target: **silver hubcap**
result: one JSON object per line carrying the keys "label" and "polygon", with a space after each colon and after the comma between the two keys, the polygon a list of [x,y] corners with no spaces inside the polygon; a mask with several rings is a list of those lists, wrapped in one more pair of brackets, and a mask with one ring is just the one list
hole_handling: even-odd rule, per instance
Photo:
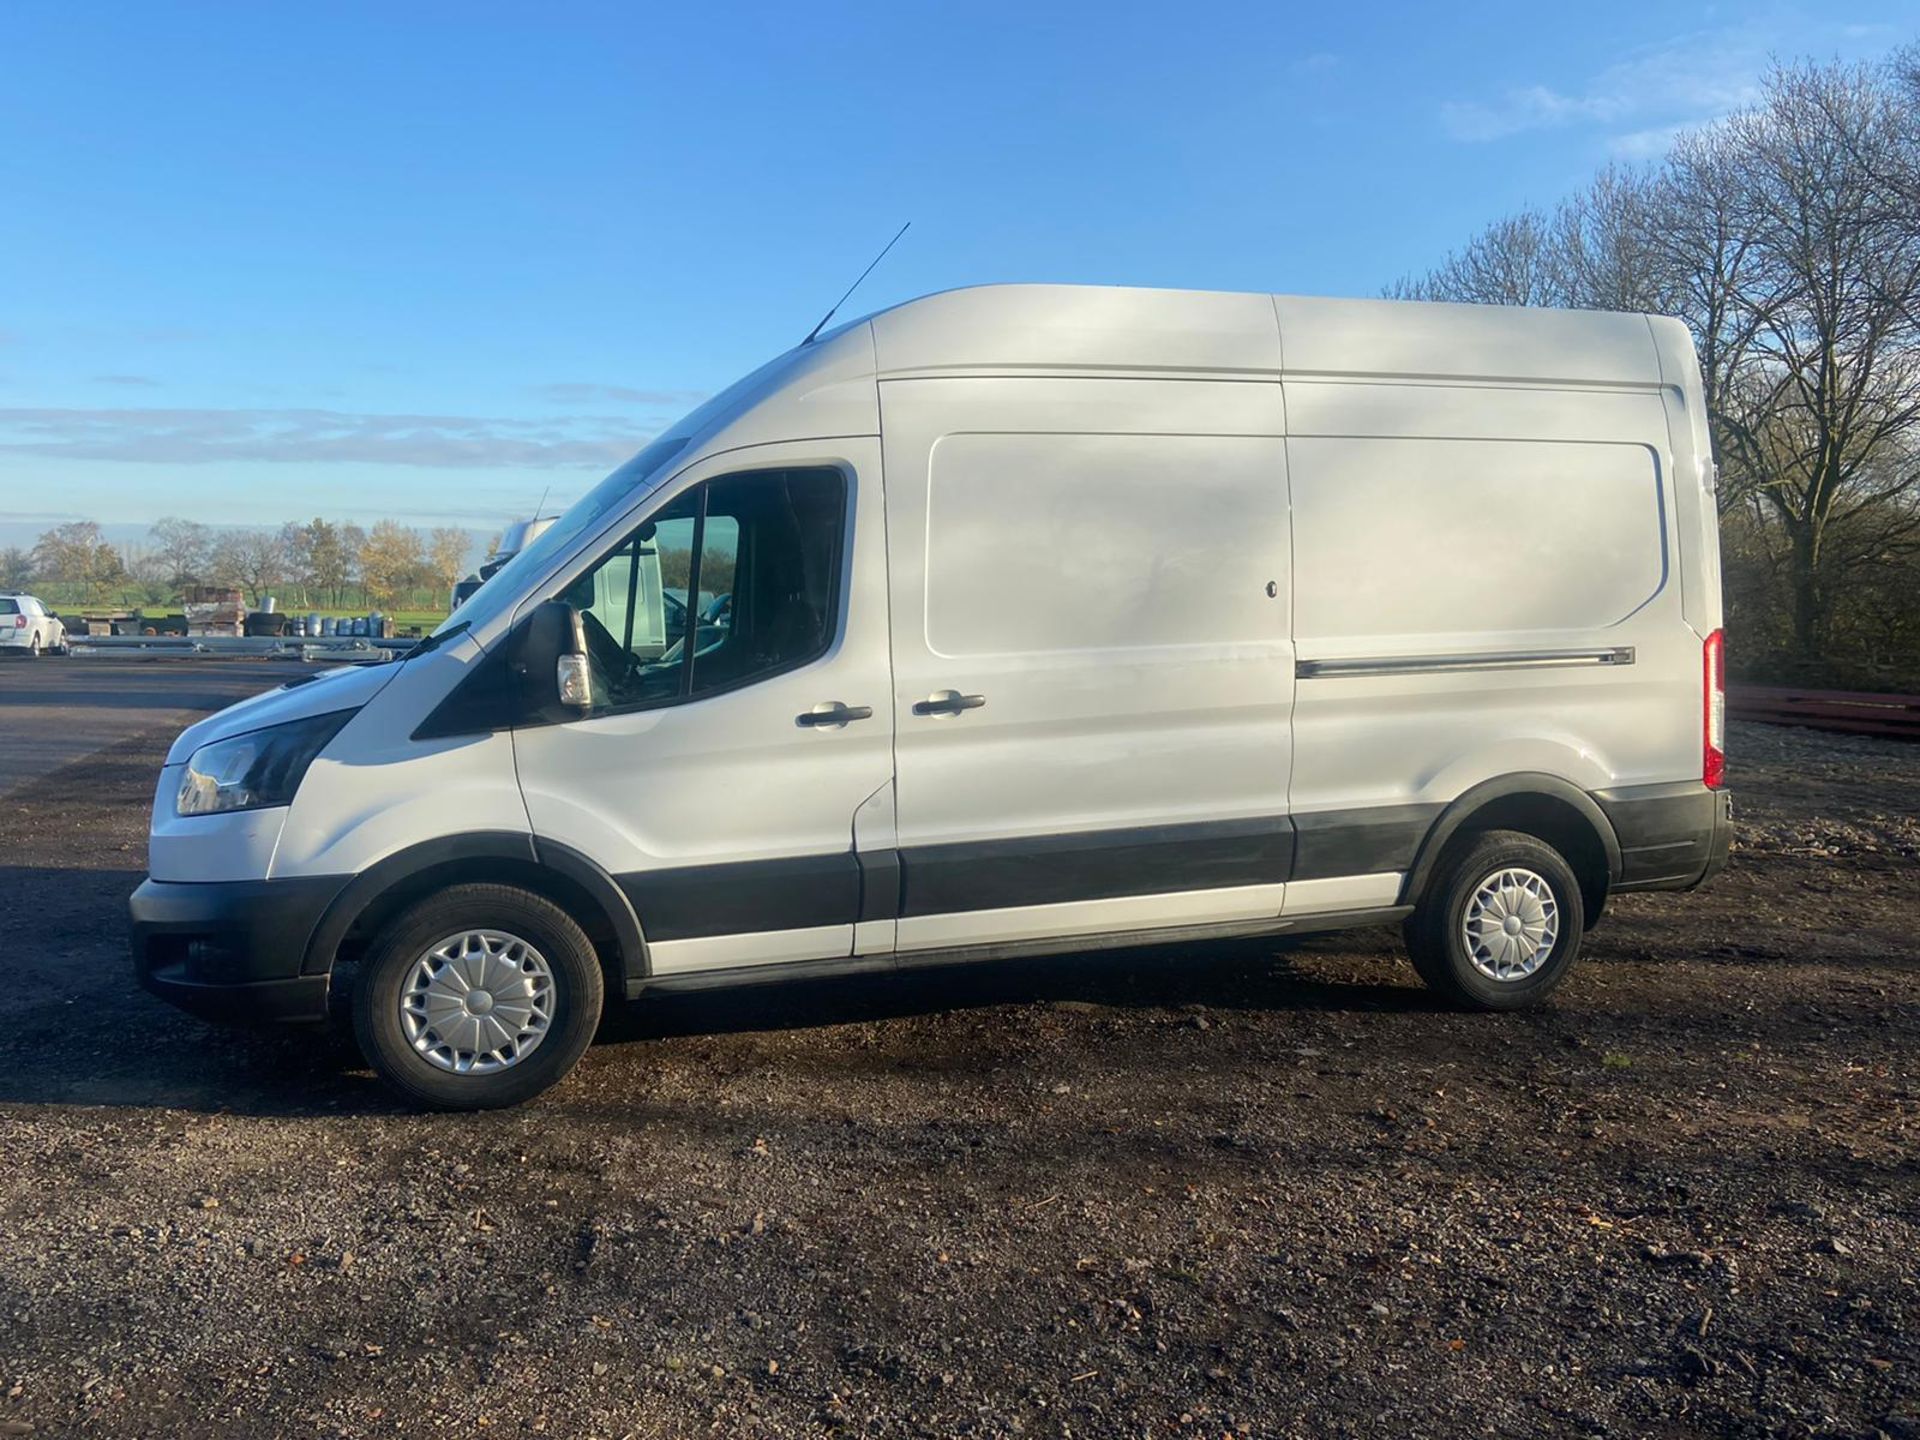
{"label": "silver hubcap", "polygon": [[456,1074],[496,1073],[519,1063],[539,1047],[552,1025],[556,997],[552,972],[544,957],[524,939],[495,930],[470,930],[451,935],[430,947],[414,964],[400,995],[400,1019],[409,1042],[431,1065]]}
{"label": "silver hubcap", "polygon": [[1497,982],[1521,981],[1534,973],[1552,953],[1559,931],[1559,906],[1547,881],[1529,869],[1504,869],[1483,879],[1466,907],[1461,936],[1475,970]]}

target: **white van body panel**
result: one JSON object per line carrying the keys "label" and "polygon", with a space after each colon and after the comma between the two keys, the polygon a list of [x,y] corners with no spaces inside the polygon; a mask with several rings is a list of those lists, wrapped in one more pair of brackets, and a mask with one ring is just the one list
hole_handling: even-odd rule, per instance
{"label": "white van body panel", "polygon": [[1288,917],[1298,917],[1371,911],[1392,907],[1398,898],[1403,880],[1403,872],[1392,872],[1291,881],[1287,886],[1282,913]]}
{"label": "white van body panel", "polygon": [[[1682,617],[1678,576],[1685,556],[1657,361],[1642,317],[1486,312],[1477,307],[1425,307],[1398,344],[1388,332],[1398,305],[1367,303],[1347,325],[1333,324],[1332,302],[1282,303],[1305,339],[1290,351],[1287,379],[1299,594],[1295,637],[1302,663],[1325,672],[1302,681],[1293,717],[1295,810],[1304,813],[1389,805],[1441,806],[1482,781],[1523,771],[1557,776],[1586,791],[1677,778],[1698,766],[1699,637]],[[1449,671],[1447,662],[1475,655],[1537,657],[1510,667]],[[1505,375],[1522,362],[1552,378],[1515,383]],[[1476,385],[1457,378],[1469,361],[1495,372]],[[1349,378],[1293,377],[1304,362]],[[1358,365],[1404,367],[1351,379]],[[1387,673],[1339,675],[1372,660]],[[1570,344],[1583,327],[1595,337],[1591,347]]]}
{"label": "white van body panel", "polygon": [[1066,902],[946,913],[900,920],[900,952],[964,948],[1196,925],[1271,920],[1280,915],[1286,886],[1280,883],[1124,896],[1092,901]]}
{"label": "white van body panel", "polygon": [[[219,953],[309,1010],[354,916],[374,914],[387,875],[457,876],[466,850],[577,905],[628,991],[819,964],[882,964],[1191,931],[1304,928],[1406,915],[1441,844],[1478,804],[1547,804],[1591,906],[1611,888],[1687,888],[1725,860],[1727,797],[1703,786],[1703,644],[1722,620],[1714,474],[1697,363],[1684,325],[1652,316],[1034,284],[949,291],[846,324],[762,366],[669,429],[473,595],[430,654],[271,693],[192,726],[173,746],[156,795],[148,884],[133,909],[161,993],[200,994],[191,938],[220,931]],[[734,688],[599,714],[512,709],[479,684],[514,655],[515,631],[675,498],[731,476],[825,470],[845,477],[847,502],[832,636]],[[312,763],[290,806],[182,819],[171,812],[182,764],[209,741],[338,709],[356,712]],[[297,975],[258,949],[263,884],[300,895]],[[837,703],[873,713],[830,725],[802,719]],[[664,611],[664,570],[635,593]]]}
{"label": "white van body panel", "polygon": [[[1278,384],[1169,380],[967,378],[883,382],[895,714],[896,820],[904,872],[899,947],[984,943],[1056,933],[1077,914],[1039,871],[1071,886],[1100,856],[1073,857],[1076,834],[1090,851],[1119,844],[1137,851],[1136,886],[1185,846],[1187,832],[1158,833],[1207,821],[1285,825],[1293,651],[1288,634],[1288,545],[1284,413]],[[1256,895],[1217,885],[1176,907],[1103,893],[1119,878],[1103,874],[1083,918],[1133,926],[1142,914],[1163,913],[1170,924],[1278,913],[1284,862],[1264,874],[1257,864],[1237,875]],[[982,701],[958,714],[920,714],[915,709],[954,692]],[[1031,897],[1033,913],[991,901],[999,895]],[[1029,872],[996,889],[1003,866]],[[931,872],[943,867],[974,881],[940,881]]]}
{"label": "white van body panel", "polygon": [[1347,376],[1422,381],[1468,378],[1480,381],[1519,381],[1531,384],[1657,387],[1662,381],[1659,363],[1649,344],[1644,315],[1463,304],[1343,299],[1281,295],[1273,297],[1288,378]]}
{"label": "white van body panel", "polygon": [[1676,521],[1689,561],[1680,574],[1683,613],[1696,633],[1704,636],[1722,627],[1722,584],[1715,467],[1712,456],[1707,411],[1699,364],[1690,332],[1682,321],[1669,317],[1649,316],[1647,320],[1658,358],[1674,468]]}
{"label": "white van body panel", "polygon": [[1101,376],[1190,374],[1200,376],[1235,374],[1276,375],[1280,367],[1280,340],[1269,299],[1264,295],[1055,285],[1006,285],[943,292],[872,316],[876,372],[885,379],[970,373],[1000,375],[1088,373]]}

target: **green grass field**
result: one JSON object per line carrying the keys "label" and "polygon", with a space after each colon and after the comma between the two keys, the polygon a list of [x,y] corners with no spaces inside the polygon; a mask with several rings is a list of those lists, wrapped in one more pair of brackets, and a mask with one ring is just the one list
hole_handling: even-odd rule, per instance
{"label": "green grass field", "polygon": [[[136,613],[152,619],[183,615],[183,606],[177,594],[155,602],[150,589],[134,586],[90,594],[73,585],[50,584],[29,589],[54,611],[65,616],[86,613]],[[303,618],[311,613],[334,618],[363,616],[376,611],[393,618],[397,632],[429,631],[447,617],[447,607],[420,603],[428,597],[421,591],[390,605],[323,606],[294,604],[285,597],[277,597],[277,610],[290,616]]]}

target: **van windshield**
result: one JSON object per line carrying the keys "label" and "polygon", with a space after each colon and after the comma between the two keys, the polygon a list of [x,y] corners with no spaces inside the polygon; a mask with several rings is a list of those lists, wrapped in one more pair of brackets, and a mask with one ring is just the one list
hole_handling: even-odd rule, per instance
{"label": "van windshield", "polygon": [[537,572],[608,512],[624,503],[637,487],[688,445],[691,435],[683,434],[658,438],[579,499],[529,545],[515,554],[433,632],[436,636],[456,623],[477,628],[514,604],[523,588],[523,577]]}
{"label": "van windshield", "polygon": [[635,491],[724,415],[736,409],[746,398],[758,393],[808,349],[804,345],[774,358],[702,403],[582,497],[533,542],[510,559],[435,631],[446,629],[456,617],[477,631],[519,602],[529,577],[538,573],[606,515],[626,503]]}

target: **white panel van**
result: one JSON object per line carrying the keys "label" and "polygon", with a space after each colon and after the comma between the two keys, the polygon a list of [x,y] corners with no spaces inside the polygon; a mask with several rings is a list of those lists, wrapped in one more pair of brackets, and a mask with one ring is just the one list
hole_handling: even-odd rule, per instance
{"label": "white panel van", "polygon": [[149,989],[200,1013],[315,1021],[349,1009],[370,1063],[414,1101],[453,1108],[514,1104],[557,1082],[587,1047],[606,996],[1053,951],[1399,922],[1419,975],[1456,1003],[1504,1010],[1537,1002],[1563,978],[1612,892],[1695,887],[1725,863],[1731,825],[1723,782],[1721,605],[1714,481],[1698,367],[1686,328],[1664,317],[1107,288],[999,286],[934,295],[840,327],[776,359],[693,412],[584,497],[399,664],[322,673],[202,720],[173,745],[156,793],[148,879],[131,900],[137,971]]}

